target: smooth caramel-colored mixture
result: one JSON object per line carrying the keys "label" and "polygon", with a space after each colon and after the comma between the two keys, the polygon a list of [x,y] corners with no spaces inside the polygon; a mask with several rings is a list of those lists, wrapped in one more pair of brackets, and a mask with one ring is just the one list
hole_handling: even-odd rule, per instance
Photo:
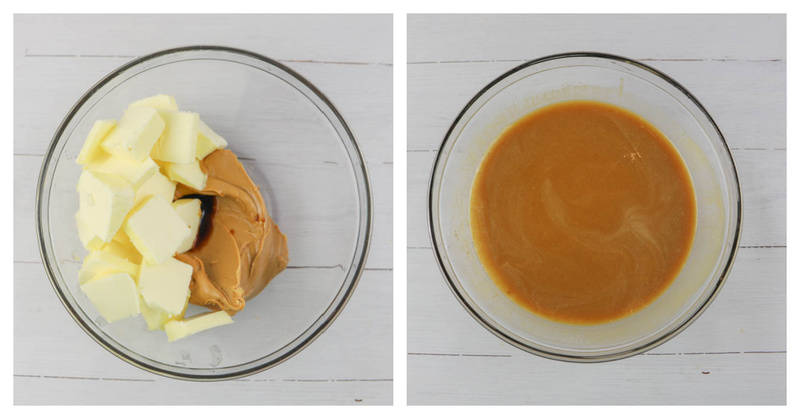
{"label": "smooth caramel-colored mixture", "polygon": [[696,214],[694,192],[689,174],[678,152],[658,130],[637,115],[617,107],[599,102],[573,101],[548,106],[526,116],[505,130],[486,154],[475,177],[471,194],[470,218],[474,243],[481,262],[497,286],[523,307],[551,319],[568,323],[593,324],[615,320],[637,311],[656,299],[677,276],[687,257],[694,237]]}
{"label": "smooth caramel-colored mixture", "polygon": [[258,294],[288,263],[288,252],[286,239],[269,215],[259,190],[232,151],[224,149],[211,153],[200,164],[208,176],[206,187],[200,192],[179,183],[175,196],[177,198],[192,194],[215,196],[214,208],[204,237],[199,237],[193,248],[175,257],[193,267],[190,302],[233,314],[244,308],[246,300]]}

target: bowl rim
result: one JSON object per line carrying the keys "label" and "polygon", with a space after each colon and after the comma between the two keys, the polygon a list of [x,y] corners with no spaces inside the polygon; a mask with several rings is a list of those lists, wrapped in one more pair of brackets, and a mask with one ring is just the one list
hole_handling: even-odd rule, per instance
{"label": "bowl rim", "polygon": [[[427,206],[428,214],[427,218],[429,239],[440,271],[451,292],[471,317],[493,334],[514,347],[539,356],[555,360],[579,363],[591,363],[613,361],[633,356],[650,350],[668,341],[685,329],[701,315],[716,297],[726,281],[738,251],[742,226],[742,196],[738,173],[731,151],[723,134],[710,114],[695,96],[677,81],[659,70],[633,59],[608,53],[588,51],[576,51],[553,54],[527,61],[501,74],[482,88],[468,101],[455,118],[446,133],[436,153],[429,178]],[[688,318],[665,333],[636,347],[613,353],[598,355],[578,355],[566,354],[529,345],[518,340],[512,335],[488,322],[481,314],[482,310],[476,310],[467,298],[461,294],[456,284],[457,279],[450,276],[445,265],[445,257],[440,249],[434,225],[433,203],[436,176],[441,167],[444,146],[452,140],[451,135],[471,106],[493,87],[507,78],[529,67],[551,61],[571,58],[594,58],[631,65],[654,75],[673,86],[696,106],[714,129],[722,144],[725,154],[721,153],[731,165],[736,195],[736,221],[730,253],[712,291],[702,303]]]}
{"label": "bowl rim", "polygon": [[[36,237],[43,266],[54,291],[64,307],[80,328],[102,347],[118,358],[138,368],[161,376],[188,381],[221,381],[245,377],[267,370],[284,362],[303,350],[321,335],[341,313],[352,296],[364,270],[371,246],[373,227],[373,201],[371,183],[365,159],[356,139],[349,126],[332,102],[312,83],[300,74],[275,59],[244,49],[218,45],[190,45],[161,50],[135,58],[114,69],[91,86],[71,107],[58,126],[44,155],[37,181],[34,212]],[[235,54],[258,60],[275,67],[283,71],[309,89],[332,113],[341,125],[346,135],[344,139],[352,145],[357,161],[353,161],[353,170],[363,176],[366,219],[365,218],[363,232],[356,237],[357,242],[363,234],[364,242],[362,248],[356,248],[351,267],[354,268],[351,282],[344,291],[344,295],[334,309],[312,333],[290,350],[273,360],[259,363],[241,371],[207,375],[173,371],[145,363],[133,358],[109,343],[84,322],[67,300],[63,291],[56,281],[56,275],[48,260],[41,217],[42,211],[41,198],[44,193],[45,175],[53,157],[56,145],[70,122],[85,102],[110,81],[130,68],[153,59],[178,53],[208,51]],[[184,368],[188,370],[202,370],[202,368]],[[313,322],[322,319],[322,315]]]}

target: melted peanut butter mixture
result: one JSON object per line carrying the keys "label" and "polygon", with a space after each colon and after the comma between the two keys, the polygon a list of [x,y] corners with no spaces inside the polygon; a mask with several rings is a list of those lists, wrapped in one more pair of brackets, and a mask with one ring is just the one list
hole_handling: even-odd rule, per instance
{"label": "melted peanut butter mixture", "polygon": [[636,312],[657,298],[677,276],[687,257],[694,237],[696,214],[694,193],[689,174],[679,154],[660,132],[640,117],[614,106],[597,102],[575,101],[548,106],[524,117],[501,134],[484,158],[474,180],[471,196],[471,228],[478,256],[493,281],[517,303],[531,311],[557,321],[584,324],[608,322]]}
{"label": "melted peanut butter mixture", "polygon": [[211,153],[200,164],[208,176],[206,187],[200,192],[179,183],[175,195],[176,199],[193,193],[215,197],[212,214],[203,214],[210,219],[191,250],[175,257],[193,267],[190,302],[233,314],[244,308],[246,300],[258,294],[288,263],[288,254],[286,238],[268,214],[261,194],[233,152],[223,149]]}

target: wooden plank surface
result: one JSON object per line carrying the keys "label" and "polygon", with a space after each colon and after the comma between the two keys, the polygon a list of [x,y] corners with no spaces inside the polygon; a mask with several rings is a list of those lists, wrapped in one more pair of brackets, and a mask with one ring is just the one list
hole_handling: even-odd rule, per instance
{"label": "wooden plank surface", "polygon": [[[785,16],[687,16],[429,15],[408,16],[408,314],[408,399],[410,404],[780,404],[786,403],[786,107]],[[620,361],[593,365],[563,363],[536,357],[506,344],[484,329],[459,305],[442,278],[432,253],[427,227],[427,188],[435,154],[448,128],[465,103],[484,85],[521,62],[549,54],[579,50],[603,51],[640,59],[677,79],[700,99],[720,126],[732,149],[741,180],[744,223],[741,247],[728,283],[713,304],[692,326],[667,343],[643,355]]]}
{"label": "wooden plank surface", "polygon": [[410,63],[426,62],[528,60],[550,54],[571,51],[602,51],[642,59],[671,60],[728,60],[733,59],[756,60],[779,60],[785,58],[786,44],[786,19],[784,15],[640,15],[634,14],[618,15],[553,15],[549,14],[529,15],[412,15],[408,16],[408,59]]}
{"label": "wooden plank surface", "polygon": [[[386,404],[392,401],[392,292],[391,226],[392,214],[392,84],[391,17],[387,15],[269,16],[255,15],[73,16],[23,15],[15,17],[15,155],[14,159],[15,291],[15,402],[21,404]],[[44,273],[35,239],[33,214],[36,177],[51,136],[70,106],[86,89],[110,71],[134,57],[161,49],[192,44],[219,44],[251,50],[280,60],[313,82],[333,102],[353,130],[367,162],[374,194],[374,234],[366,269],[352,299],[337,320],[315,342],[292,359],[268,371],[241,380],[213,384],[189,383],[158,377],[124,363],[97,345],[71,320],[56,297]],[[322,264],[325,256],[298,253],[291,263],[300,266]],[[332,225],[331,220],[314,220],[321,225]],[[246,164],[269,164],[257,159]]]}
{"label": "wooden plank surface", "polygon": [[97,58],[105,56],[129,58],[176,46],[216,44],[251,50],[280,60],[343,63],[392,65],[392,42],[391,19],[390,15],[324,15],[242,14],[222,15],[206,14],[184,15],[97,15],[16,15],[15,22],[17,37],[27,40],[22,44],[17,43],[16,53],[25,52],[35,55],[65,56],[78,55],[88,58]]}

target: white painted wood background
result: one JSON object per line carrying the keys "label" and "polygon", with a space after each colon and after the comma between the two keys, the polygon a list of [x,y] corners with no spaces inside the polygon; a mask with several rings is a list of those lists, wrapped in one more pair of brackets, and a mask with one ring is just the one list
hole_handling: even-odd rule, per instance
{"label": "white painted wood background", "polygon": [[[255,15],[133,16],[40,16],[20,15],[15,17],[14,76],[15,80],[14,207],[15,246],[14,263],[14,398],[16,404],[390,404],[392,399],[392,193],[392,20],[390,15],[328,16]],[[280,60],[310,80],[333,102],[353,130],[368,164],[374,195],[374,235],[366,269],[352,299],[333,325],[300,354],[271,370],[240,380],[216,383],[190,383],[159,377],[129,365],[101,348],[76,325],[59,302],[43,270],[35,240],[33,211],[36,178],[47,146],[62,117],[85,90],[111,70],[138,56],[174,46],[213,44],[244,48]]]}
{"label": "white painted wood background", "polygon": [[[408,20],[408,394],[409,404],[780,404],[786,403],[786,233],[786,94],[786,28],[784,16],[598,16],[512,15],[487,16],[409,15]],[[468,100],[489,81],[522,62],[553,53],[581,50],[602,51],[642,60],[675,78],[697,96],[719,125],[733,151],[741,181],[744,211],[744,224],[740,250],[730,278],[715,302],[693,325],[672,340],[646,354],[616,362],[586,365],[548,360],[523,352],[499,340],[472,319],[451,294],[440,274],[431,249],[426,226],[426,192],[433,159],[449,125]]]}

